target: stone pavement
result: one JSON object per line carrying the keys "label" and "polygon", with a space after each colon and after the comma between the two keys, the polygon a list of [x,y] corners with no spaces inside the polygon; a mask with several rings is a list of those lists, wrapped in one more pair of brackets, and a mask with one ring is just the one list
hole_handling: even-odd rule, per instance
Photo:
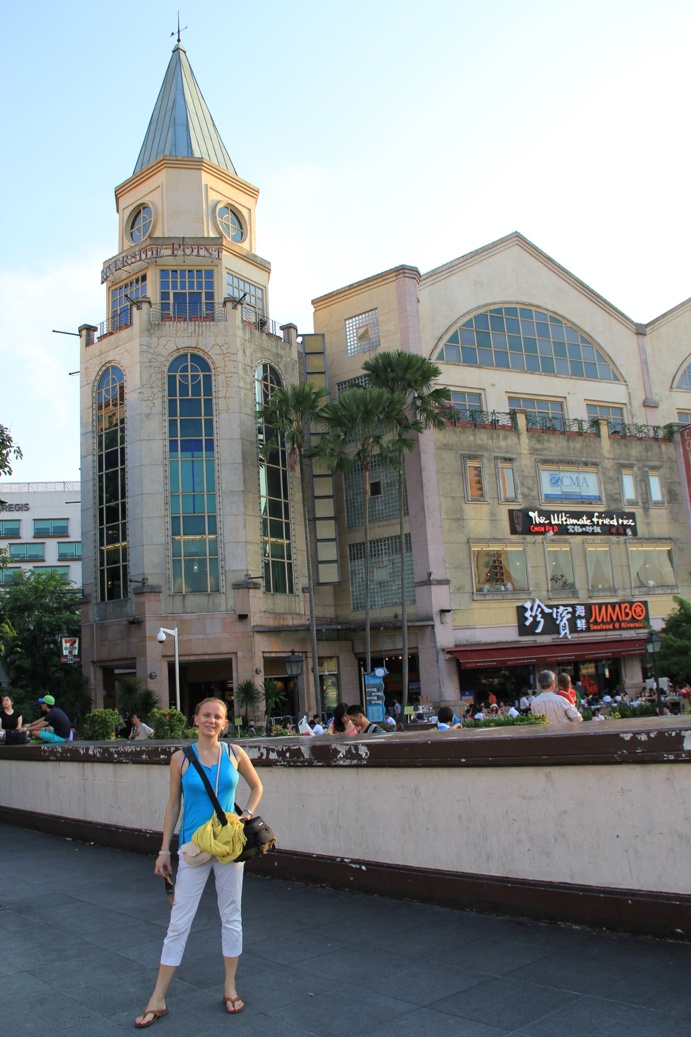
{"label": "stone pavement", "polygon": [[[247,865],[244,902],[245,950],[237,977],[247,1009],[235,1018],[223,1013],[219,923],[210,881],[168,1000],[170,1015],[154,1023],[156,1037],[217,1037],[221,1034],[258,1037],[375,1037],[508,1037],[689,1037],[691,1027],[691,946],[546,924],[521,922],[267,879],[253,875]],[[1,896],[0,901],[0,1016],[3,1033],[16,1037],[115,1037],[134,1033],[133,1019],[144,1006],[152,988],[169,911],[162,880],[154,877],[152,858],[0,825]]]}

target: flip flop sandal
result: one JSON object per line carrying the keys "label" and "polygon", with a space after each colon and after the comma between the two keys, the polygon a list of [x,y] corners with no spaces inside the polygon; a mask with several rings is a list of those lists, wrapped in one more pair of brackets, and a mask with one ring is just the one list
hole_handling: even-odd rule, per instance
{"label": "flip flop sandal", "polygon": [[144,1010],[139,1014],[142,1016],[152,1015],[154,1017],[147,1022],[139,1023],[135,1021],[135,1027],[142,1029],[151,1026],[158,1019],[168,1014],[169,1009],[165,1008],[161,1010],[148,1009]]}
{"label": "flip flop sandal", "polygon": [[245,1006],[244,1002],[242,1003],[242,1007],[238,1008],[235,1007],[236,1004],[244,1000],[240,997],[228,997],[223,998],[224,1003],[228,1014],[238,1014],[244,1010]]}

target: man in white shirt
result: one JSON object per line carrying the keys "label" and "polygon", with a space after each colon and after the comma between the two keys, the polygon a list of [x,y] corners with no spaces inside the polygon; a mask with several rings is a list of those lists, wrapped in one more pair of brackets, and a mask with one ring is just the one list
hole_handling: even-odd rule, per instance
{"label": "man in white shirt", "polygon": [[321,722],[320,718],[318,714],[314,714],[310,725],[312,729],[313,735],[324,735],[324,728]]}
{"label": "man in white shirt", "polygon": [[144,740],[152,736],[154,733],[153,729],[143,723],[137,714],[132,714],[131,718],[132,724],[132,729],[129,735],[129,740]]}
{"label": "man in white shirt", "polygon": [[556,680],[555,675],[552,671],[546,670],[540,673],[538,677],[538,684],[540,688],[540,694],[533,699],[531,706],[532,715],[545,715],[550,723],[559,724],[577,724],[582,722],[583,718],[576,708],[566,699],[555,693],[555,686]]}

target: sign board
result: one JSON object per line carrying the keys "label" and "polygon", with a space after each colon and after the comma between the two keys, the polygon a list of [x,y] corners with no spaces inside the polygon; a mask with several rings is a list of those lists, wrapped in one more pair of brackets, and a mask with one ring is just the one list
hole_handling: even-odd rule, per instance
{"label": "sign board", "polygon": [[[366,703],[366,714],[368,719],[372,722],[383,722],[385,715],[383,675],[387,672],[382,668],[378,668],[372,673],[363,673],[363,678]],[[376,671],[383,671],[381,677]]]}
{"label": "sign board", "polygon": [[62,652],[60,661],[63,663],[74,663],[79,661],[79,637],[67,637],[63,636],[61,639],[61,646]]}
{"label": "sign board", "polygon": [[649,628],[648,602],[639,600],[607,602],[568,603],[546,605],[535,597],[516,607],[519,636],[555,636],[570,639],[573,634],[613,631],[644,630]]}
{"label": "sign board", "polygon": [[518,535],[560,535],[565,536],[586,535],[637,536],[637,521],[635,512],[592,512],[528,509],[524,510],[509,509],[509,519],[510,533]]}

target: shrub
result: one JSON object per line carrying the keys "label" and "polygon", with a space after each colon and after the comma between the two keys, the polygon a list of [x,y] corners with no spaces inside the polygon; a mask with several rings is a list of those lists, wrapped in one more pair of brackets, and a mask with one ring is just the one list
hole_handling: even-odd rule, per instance
{"label": "shrub", "polygon": [[193,740],[197,738],[198,734],[198,728],[193,726],[194,727],[185,728],[182,737],[186,739]]}
{"label": "shrub", "polygon": [[518,717],[504,716],[500,716],[479,720],[470,720],[465,722],[464,727],[469,728],[481,728],[511,726],[541,725],[548,723],[547,717],[543,715],[519,715]]}
{"label": "shrub", "polygon": [[91,740],[110,740],[115,738],[115,733],[120,722],[120,718],[117,710],[109,709],[95,709],[85,717],[83,734],[84,738]]}
{"label": "shrub", "polygon": [[181,739],[185,737],[184,733],[187,728],[187,720],[184,714],[174,708],[162,709],[152,709],[149,717],[150,723],[154,731],[154,738],[161,739]]}

